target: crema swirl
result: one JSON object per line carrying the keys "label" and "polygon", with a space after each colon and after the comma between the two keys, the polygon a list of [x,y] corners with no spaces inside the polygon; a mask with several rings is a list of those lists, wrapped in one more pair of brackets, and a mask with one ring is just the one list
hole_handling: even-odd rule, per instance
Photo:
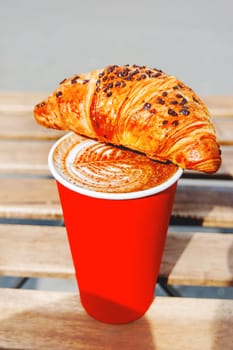
{"label": "crema swirl", "polygon": [[116,193],[124,193],[144,190],[158,185],[169,179],[177,170],[176,166],[172,164],[163,164],[149,159],[144,155],[131,151],[93,140],[71,133],[67,137],[63,138],[56,148],[53,155],[53,161],[56,169],[61,177],[73,184],[87,189],[99,192]]}

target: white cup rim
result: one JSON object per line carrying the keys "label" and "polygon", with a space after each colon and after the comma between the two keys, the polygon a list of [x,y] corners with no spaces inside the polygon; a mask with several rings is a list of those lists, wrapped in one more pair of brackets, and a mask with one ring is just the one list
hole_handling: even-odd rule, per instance
{"label": "white cup rim", "polygon": [[114,200],[121,200],[141,198],[146,197],[162,192],[170,187],[177,182],[183,173],[183,169],[178,167],[177,171],[165,182],[159,185],[143,190],[139,191],[119,193],[99,192],[92,190],[73,184],[61,176],[57,171],[54,165],[53,156],[54,152],[60,143],[66,138],[73,134],[73,132],[69,132],[55,142],[51,148],[48,155],[48,165],[51,173],[56,180],[65,187],[77,193],[96,198]]}

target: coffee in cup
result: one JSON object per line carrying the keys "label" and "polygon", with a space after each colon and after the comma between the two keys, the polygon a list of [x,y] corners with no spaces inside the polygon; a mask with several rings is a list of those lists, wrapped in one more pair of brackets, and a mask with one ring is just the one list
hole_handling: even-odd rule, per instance
{"label": "coffee in cup", "polygon": [[151,160],[141,154],[86,138],[73,133],[69,133],[56,142],[49,153],[49,165],[51,172],[56,180],[60,198],[80,295],[81,302],[87,313],[99,321],[115,324],[127,323],[142,317],[153,301],[161,261],[174,200],[177,182],[182,174],[182,170],[173,164],[163,164]]}

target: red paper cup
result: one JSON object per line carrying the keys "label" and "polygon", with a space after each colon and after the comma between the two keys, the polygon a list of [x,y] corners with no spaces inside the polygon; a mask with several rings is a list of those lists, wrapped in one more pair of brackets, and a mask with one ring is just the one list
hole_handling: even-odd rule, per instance
{"label": "red paper cup", "polygon": [[153,301],[159,271],[175,194],[177,182],[183,172],[180,168],[167,182],[146,190],[127,193],[107,193],[91,191],[77,186],[64,179],[57,171],[53,162],[53,154],[56,144],[49,153],[49,167],[56,180],[74,265],[82,304],[89,315],[102,322],[114,324],[128,323],[142,317]]}

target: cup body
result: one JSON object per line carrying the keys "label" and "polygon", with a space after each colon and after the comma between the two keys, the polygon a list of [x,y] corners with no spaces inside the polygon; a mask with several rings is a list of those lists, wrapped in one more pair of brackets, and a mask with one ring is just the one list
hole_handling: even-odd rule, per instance
{"label": "cup body", "polygon": [[156,283],[158,276],[162,257],[178,179],[182,175],[182,170],[178,169],[176,174],[166,183],[143,194],[139,192],[120,196],[84,191],[64,180],[57,174],[52,162],[52,149],[49,158],[50,169],[56,180],[73,261],[75,269],[81,302],[88,314],[101,322],[116,324],[127,323],[142,317],[153,301]]}

